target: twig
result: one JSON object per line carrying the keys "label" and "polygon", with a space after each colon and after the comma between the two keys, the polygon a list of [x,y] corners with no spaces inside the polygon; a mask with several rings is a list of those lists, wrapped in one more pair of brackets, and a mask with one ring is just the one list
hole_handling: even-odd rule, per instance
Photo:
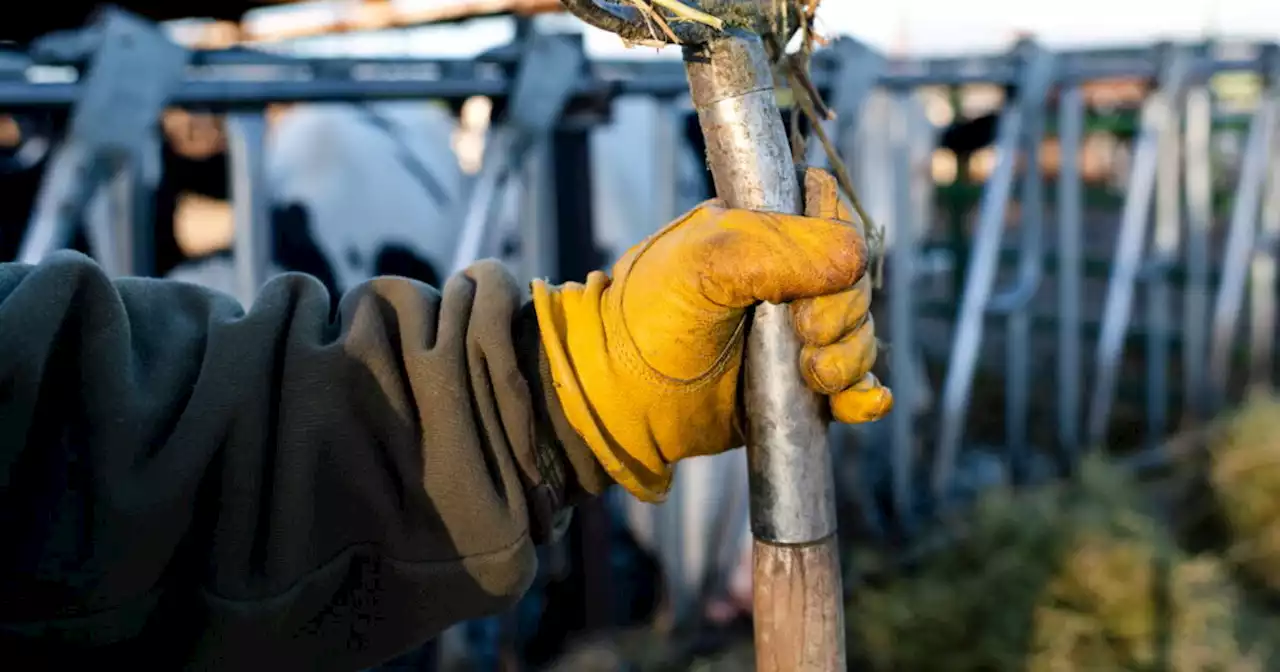
{"label": "twig", "polygon": [[[813,131],[818,138],[831,165],[834,174],[841,188],[849,198],[855,212],[868,228],[868,235],[877,235],[879,230],[872,231],[874,224],[863,208],[854,190],[852,181],[843,162],[826,132],[818,120],[818,115],[815,109],[813,101],[806,95],[797,95],[796,100],[804,113],[810,120]],[[796,78],[792,72],[788,71],[790,81],[795,82]]]}
{"label": "twig", "polygon": [[[873,285],[877,290],[882,286],[884,254],[884,232],[874,221],[861,203],[844,163],[822,125],[821,120],[828,118],[830,111],[822,102],[819,94],[805,73],[803,62],[787,57],[776,35],[768,35],[767,42],[777,58],[783,59],[784,71],[796,102],[809,120],[814,133],[822,146],[832,170],[842,191],[846,194],[854,211],[864,226],[864,234],[867,238],[874,262],[873,271]],[[820,116],[819,107],[826,113]],[[803,153],[798,153],[797,158],[802,157]]]}
{"label": "twig", "polygon": [[652,4],[657,5],[669,11],[677,18],[703,24],[722,31],[725,25],[722,19],[685,5],[677,0],[649,0]]}
{"label": "twig", "polygon": [[646,2],[643,0],[629,0],[635,6],[645,19],[647,25],[650,30],[654,42],[662,43],[655,30],[655,26],[661,29],[671,43],[676,44],[682,43],[672,30],[666,20]]}
{"label": "twig", "polygon": [[797,61],[797,55],[792,55],[788,57],[792,62],[787,67],[787,72],[793,75],[795,80],[814,104],[814,111],[821,119],[832,120],[836,118],[835,113],[827,107],[806,71],[807,64]]}

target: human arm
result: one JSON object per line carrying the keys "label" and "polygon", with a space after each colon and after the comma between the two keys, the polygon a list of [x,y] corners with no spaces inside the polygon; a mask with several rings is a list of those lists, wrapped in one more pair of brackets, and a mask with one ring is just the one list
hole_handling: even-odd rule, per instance
{"label": "human arm", "polygon": [[331,320],[329,298],[316,280],[295,274],[271,281],[246,316],[230,297],[187,284],[141,279],[111,281],[86,257],[61,252],[38,267],[0,265],[0,537],[10,549],[0,555],[0,646],[25,659],[101,661],[105,652],[173,659],[174,665],[242,669],[275,663],[293,669],[359,669],[417,644],[455,622],[499,611],[521,595],[534,573],[533,545],[575,495],[597,492],[609,482],[563,422],[540,368],[536,322],[513,279],[494,263],[483,263],[447,283],[443,294],[413,281],[383,277],[348,292]]}
{"label": "human arm", "polygon": [[533,309],[497,264],[483,263],[446,284],[443,299],[427,286],[399,279],[376,279],[348,294],[331,320],[328,297],[315,279],[291,275],[269,283],[247,317],[229,297],[169,281],[108,279],[84,257],[62,253],[39,268],[0,265],[0,435],[8,440],[0,454],[0,538],[12,543],[0,561],[0,648],[23,647],[43,665],[162,658],[155,667],[357,669],[419,643],[453,622],[498,611],[522,593],[533,572],[532,545],[574,497],[601,491],[612,478],[642,499],[661,499],[679,459],[731,449],[741,442],[740,368],[746,311],[759,300],[791,301],[803,347],[799,364],[809,385],[830,396],[832,414],[843,421],[871,421],[889,410],[892,397],[868,371],[876,357],[864,239],[835,198],[834,181],[811,172],[806,218],[731,211],[712,203],[697,209],[630,251],[608,277],[595,273],[585,285],[536,283]]}

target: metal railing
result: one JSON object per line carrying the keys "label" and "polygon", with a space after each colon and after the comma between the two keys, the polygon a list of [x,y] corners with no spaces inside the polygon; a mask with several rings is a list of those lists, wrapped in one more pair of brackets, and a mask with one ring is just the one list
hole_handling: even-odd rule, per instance
{"label": "metal railing", "polygon": [[[845,451],[845,459],[869,464],[851,496],[880,487],[890,491],[893,517],[908,531],[922,512],[953,506],[963,473],[977,374],[989,360],[983,345],[1002,337],[1003,451],[1009,481],[1023,482],[1043,476],[1042,456],[1053,454],[1065,470],[1087,449],[1107,444],[1136,322],[1143,328],[1144,445],[1155,446],[1181,423],[1202,421],[1232,399],[1243,317],[1248,314],[1247,379],[1253,386],[1270,384],[1274,367],[1277,247],[1280,243],[1280,96],[1273,45],[1179,45],[1053,52],[1028,42],[1007,53],[960,59],[891,60],[852,40],[840,40],[815,56],[813,78],[837,114],[830,127],[874,218],[889,229],[888,280],[878,304],[888,310],[888,373],[900,406],[881,426],[858,431],[859,451]],[[666,124],[683,108],[687,85],[679,63],[575,62],[583,69],[559,80],[554,98],[532,117],[521,95],[537,98],[539,77],[558,74],[546,64],[529,67],[539,50],[515,49],[468,61],[385,59],[298,59],[246,51],[188,52],[169,43],[154,27],[122,14],[110,14],[96,42],[46,44],[25,61],[0,63],[0,112],[30,115],[67,108],[74,119],[49,166],[22,257],[32,261],[67,242],[72,221],[102,192],[110,205],[87,215],[104,260],[118,275],[145,271],[148,188],[155,184],[156,120],[166,105],[226,112],[240,294],[247,302],[266,277],[266,194],[262,187],[264,105],[275,102],[491,97],[527,108],[508,124],[518,146],[534,151],[547,132],[574,124],[576,112],[626,94],[662,98]],[[925,341],[918,290],[929,274],[923,255],[933,226],[934,188],[927,171],[939,134],[925,119],[914,89],[926,86],[956,87],[986,82],[1013,88],[996,127],[994,170],[984,183],[944,360],[946,372],[936,396],[925,370],[925,351],[941,349]],[[1115,241],[1092,361],[1084,335],[1087,225],[1079,157],[1086,126],[1083,84],[1106,78],[1139,78],[1155,84],[1140,114],[1127,189],[1113,234]],[[1228,70],[1254,72],[1267,80],[1261,104],[1252,115],[1221,257],[1215,260],[1211,148],[1216,108],[1208,82]],[[489,190],[469,201],[467,243],[455,266],[489,253]],[[544,248],[556,225],[546,213],[520,225],[534,260],[527,270],[541,274],[554,256]],[[1036,445],[1032,398],[1052,384],[1052,445]],[[1052,213],[1039,151],[1051,125],[1061,151]],[[80,69],[88,63],[92,74],[70,81],[36,82],[28,75],[36,66]],[[680,139],[673,126],[660,129],[662,170],[671,172]],[[1034,324],[1047,313],[1053,317],[1051,363],[1043,357]],[[1018,205],[1016,238],[1006,247],[1011,205]],[[521,166],[490,160],[495,180]],[[1012,283],[998,285],[1006,256],[1013,258]],[[545,164],[525,183],[548,184]],[[1170,418],[1173,397],[1182,397],[1177,422]],[[662,193],[663,211],[673,209],[674,195]]]}

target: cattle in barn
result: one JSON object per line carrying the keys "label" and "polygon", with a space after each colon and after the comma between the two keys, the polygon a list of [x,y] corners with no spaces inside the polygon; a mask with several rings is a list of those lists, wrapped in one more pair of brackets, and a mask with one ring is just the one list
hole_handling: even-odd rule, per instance
{"label": "cattle in barn", "polygon": [[[16,258],[29,224],[37,194],[49,163],[52,149],[65,131],[65,114],[0,116],[0,125],[12,124],[23,129],[13,142],[0,147],[0,260],[12,260]],[[198,156],[180,150],[167,135],[161,145],[161,180],[157,187],[154,205],[156,274],[162,276],[188,259],[174,235],[174,213],[182,194],[193,193],[218,198],[226,198],[227,166],[225,156],[220,151]],[[69,246],[90,254],[94,253],[83,230],[78,230]]]}
{"label": "cattle in barn", "polygon": [[[463,192],[463,174],[449,145],[455,123],[448,111],[423,103],[386,103],[374,105],[329,104],[296,106],[280,116],[268,135],[266,150],[266,187],[271,203],[271,261],[278,270],[305,272],[319,278],[335,297],[366,279],[378,275],[399,275],[438,285],[457,244],[459,223],[453,219]],[[231,260],[224,249],[212,257],[179,265],[170,277],[215,282],[230,292]]]}

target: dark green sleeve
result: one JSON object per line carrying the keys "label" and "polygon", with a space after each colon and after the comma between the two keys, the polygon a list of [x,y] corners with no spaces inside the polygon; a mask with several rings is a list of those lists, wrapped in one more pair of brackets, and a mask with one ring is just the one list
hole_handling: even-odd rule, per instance
{"label": "dark green sleeve", "polygon": [[231,297],[183,283],[137,279],[110,281],[90,259],[60,252],[39,266],[0,265],[0,659],[37,661],[40,670],[117,660],[150,669],[361,669],[414,647],[457,621],[495,613],[519,599],[535,571],[534,546],[577,494],[602,490],[608,480],[565,423],[547,381],[534,319],[514,280],[497,263],[482,263],[448,282],[442,295],[426,285],[399,278],[374,279],[345,295],[335,316],[323,286],[309,276],[291,275],[271,280],[247,315]]}

